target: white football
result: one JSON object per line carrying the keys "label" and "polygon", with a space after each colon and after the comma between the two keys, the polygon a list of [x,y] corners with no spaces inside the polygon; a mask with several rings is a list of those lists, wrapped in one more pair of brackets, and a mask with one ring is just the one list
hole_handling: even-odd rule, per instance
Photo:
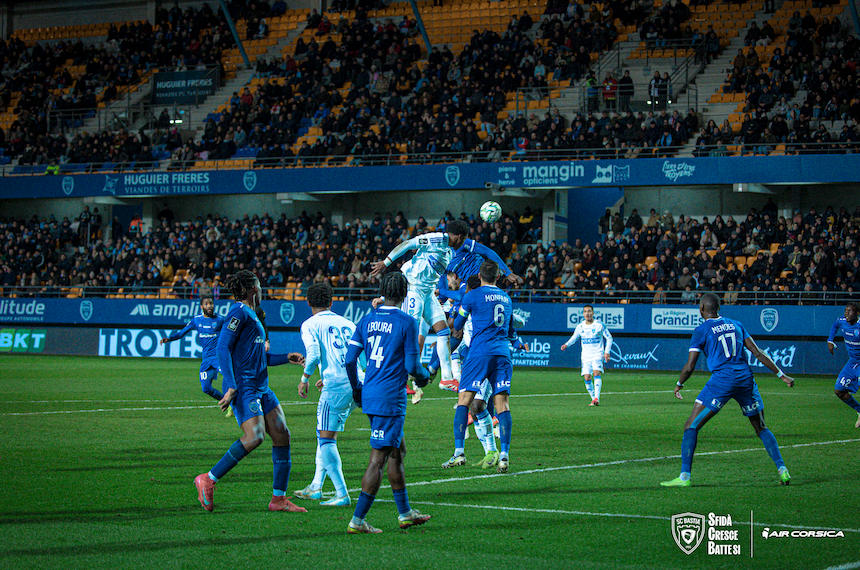
{"label": "white football", "polygon": [[483,220],[488,223],[494,223],[500,219],[502,215],[502,208],[496,201],[487,201],[480,207],[480,215]]}

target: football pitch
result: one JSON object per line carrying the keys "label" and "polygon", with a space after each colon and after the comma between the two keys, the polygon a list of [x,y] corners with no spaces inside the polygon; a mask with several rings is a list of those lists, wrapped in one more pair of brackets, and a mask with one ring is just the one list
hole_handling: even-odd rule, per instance
{"label": "football pitch", "polygon": [[[610,370],[605,373],[600,407],[590,407],[578,370],[515,369],[512,400],[513,430],[510,473],[502,475],[467,466],[444,471],[439,465],[451,455],[454,395],[430,385],[421,404],[408,406],[406,426],[406,480],[412,506],[434,517],[426,525],[401,532],[390,490],[385,480],[367,520],[385,532],[379,535],[348,535],[345,530],[354,508],[321,508],[316,501],[294,501],[308,508],[308,514],[269,513],[272,467],[268,439],[216,486],[214,513],[205,512],[198,502],[192,478],[210,468],[240,434],[234,419],[225,417],[199,389],[197,361],[183,360],[8,356],[0,359],[2,456],[0,569],[226,568],[355,569],[365,568],[470,569],[549,568],[686,570],[691,568],[860,569],[860,524],[857,482],[860,430],[854,429],[855,413],[834,397],[832,377],[800,377],[792,390],[770,374],[759,375],[767,423],[775,434],[793,478],[790,486],[780,486],[774,465],[734,401],[700,432],[691,488],[662,488],[658,482],[678,476],[682,426],[707,375],[696,372],[679,402],[671,394],[677,374]],[[290,490],[303,488],[314,476],[316,389],[306,401],[297,397],[298,366],[271,368],[271,385],[281,400],[293,436]],[[338,441],[346,479],[354,502],[369,455],[367,418],[357,410]],[[484,454],[474,435],[465,442],[470,465]],[[691,513],[673,524],[673,515]]]}

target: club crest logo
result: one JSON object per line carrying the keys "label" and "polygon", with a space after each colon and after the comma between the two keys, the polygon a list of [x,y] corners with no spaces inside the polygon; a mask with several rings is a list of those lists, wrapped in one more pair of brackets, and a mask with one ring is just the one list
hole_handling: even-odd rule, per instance
{"label": "club crest logo", "polygon": [[630,180],[630,165],[624,167],[610,166],[606,167],[596,166],[596,175],[592,183],[615,183]]}
{"label": "club crest logo", "polygon": [[671,525],[672,535],[677,545],[684,553],[688,555],[695,551],[701,543],[705,534],[705,515],[688,512],[671,516]]}
{"label": "club crest logo", "polygon": [[251,171],[244,172],[243,180],[243,184],[247,191],[252,191],[255,187],[257,183],[257,176],[255,172]]}
{"label": "club crest logo", "polygon": [[69,195],[73,192],[74,188],[74,178],[71,176],[65,176],[62,180],[62,189],[65,194]]}
{"label": "club crest logo", "polygon": [[284,324],[289,324],[295,316],[295,312],[293,304],[289,302],[285,302],[280,305],[280,317]]}
{"label": "club crest logo", "polygon": [[116,186],[119,180],[119,177],[112,178],[106,174],[106,178],[102,192],[112,193],[112,195],[116,195]]}
{"label": "club crest logo", "polygon": [[760,323],[766,332],[771,332],[777,327],[779,320],[779,314],[777,310],[772,308],[766,308],[761,311],[760,318]]}
{"label": "club crest logo", "polygon": [[455,186],[459,182],[460,178],[460,171],[459,167],[455,166],[450,166],[446,168],[445,175],[446,182],[451,186]]}
{"label": "club crest logo", "polygon": [[79,307],[81,317],[86,321],[87,321],[92,317],[94,310],[92,302],[89,300],[85,300],[80,303],[80,309]]}

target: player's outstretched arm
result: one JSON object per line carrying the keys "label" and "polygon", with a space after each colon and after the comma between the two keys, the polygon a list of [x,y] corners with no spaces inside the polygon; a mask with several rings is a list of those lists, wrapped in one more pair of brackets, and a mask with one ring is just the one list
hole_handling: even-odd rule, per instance
{"label": "player's outstretched arm", "polygon": [[786,374],[774,363],[770,357],[759,349],[752,337],[746,337],[744,341],[745,346],[755,358],[771,371],[777,374],[778,378],[784,382],[790,387],[794,387],[794,379]]}
{"label": "player's outstretched arm", "polygon": [[192,319],[183,329],[174,332],[166,338],[161,339],[160,343],[163,344],[180,339],[192,330],[196,328],[194,325],[194,321]]}
{"label": "player's outstretched arm", "polygon": [[681,370],[679,380],[676,384],[674,391],[674,395],[678,400],[683,400],[683,396],[679,393],[684,384],[690,377],[695,369],[695,368],[700,352],[692,349],[689,353],[687,362]]}

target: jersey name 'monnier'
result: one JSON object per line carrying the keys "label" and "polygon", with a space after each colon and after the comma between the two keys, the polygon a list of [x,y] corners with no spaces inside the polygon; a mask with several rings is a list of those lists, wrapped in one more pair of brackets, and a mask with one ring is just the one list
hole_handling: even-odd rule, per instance
{"label": "jersey name 'monnier'", "polygon": [[510,343],[512,338],[517,338],[511,323],[512,305],[510,297],[496,286],[486,285],[468,292],[463,297],[458,315],[464,319],[471,315],[472,323],[472,340],[470,347],[469,357],[498,355],[505,356],[510,356]]}

